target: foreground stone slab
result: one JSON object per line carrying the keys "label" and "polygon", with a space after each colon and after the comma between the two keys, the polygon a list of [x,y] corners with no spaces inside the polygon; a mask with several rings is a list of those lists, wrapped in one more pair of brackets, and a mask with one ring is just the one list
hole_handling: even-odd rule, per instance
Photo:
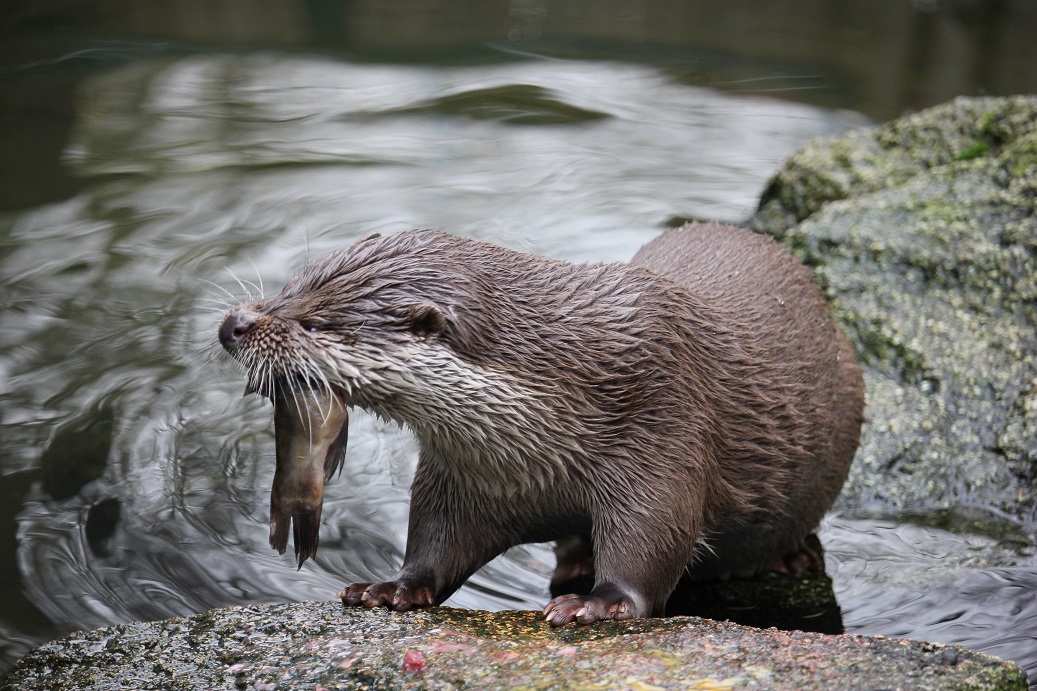
{"label": "foreground stone slab", "polygon": [[118,626],[75,634],[33,650],[0,683],[0,690],[63,689],[398,689],[509,688],[544,689],[891,689],[1026,689],[1025,675],[1015,665],[959,647],[890,639],[762,630],[690,617],[601,624],[582,628],[551,629],[538,613],[524,611],[486,612],[439,608],[404,614],[343,608],[338,602],[238,607],[215,610],[191,617]]}

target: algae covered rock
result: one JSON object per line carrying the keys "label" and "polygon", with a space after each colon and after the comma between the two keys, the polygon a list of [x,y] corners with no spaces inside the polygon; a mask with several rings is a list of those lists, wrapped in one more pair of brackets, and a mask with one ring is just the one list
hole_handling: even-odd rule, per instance
{"label": "algae covered rock", "polygon": [[877,128],[854,131],[836,139],[814,141],[798,152],[772,181],[750,226],[778,236],[811,267],[824,285],[865,366],[868,391],[867,419],[861,449],[840,503],[844,507],[884,506],[900,510],[978,507],[1012,523],[1033,526],[1037,503],[1037,259],[1037,97],[959,99]]}
{"label": "algae covered rock", "polygon": [[888,639],[751,629],[733,624],[685,617],[552,629],[539,613],[514,611],[493,613],[439,608],[402,614],[379,610],[347,609],[333,602],[229,608],[187,618],[114,627],[70,636],[32,651],[0,683],[0,691],[43,689],[444,689],[467,688],[583,689],[825,689],[838,688],[1025,689],[1025,677],[1016,666],[960,647]]}

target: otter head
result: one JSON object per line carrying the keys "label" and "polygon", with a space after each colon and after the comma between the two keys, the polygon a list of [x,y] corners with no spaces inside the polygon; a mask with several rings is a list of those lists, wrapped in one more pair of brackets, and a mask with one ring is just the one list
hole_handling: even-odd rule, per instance
{"label": "otter head", "polygon": [[227,312],[219,328],[219,339],[224,348],[242,365],[248,382],[246,393],[257,392],[276,401],[275,388],[330,390],[347,405],[378,409],[385,399],[401,393],[400,373],[418,348],[441,335],[446,328],[445,315],[439,304],[448,288],[442,284],[440,271],[432,269],[430,254],[410,243],[394,242],[375,233],[310,265],[272,298],[245,303]]}
{"label": "otter head", "polygon": [[[258,393],[273,401],[275,412],[276,468],[271,505],[271,545],[283,553],[286,548],[288,529],[292,525],[299,566],[316,551],[324,481],[340,469],[345,452],[349,406],[356,404],[382,413],[387,401],[407,391],[407,363],[419,345],[444,332],[446,322],[440,308],[421,296],[421,285],[428,282],[429,272],[420,252],[408,254],[410,261],[402,260],[398,252],[382,251],[379,236],[370,236],[351,247],[310,265],[275,297],[240,304],[225,315],[217,331],[221,345],[242,365],[247,379],[246,393]],[[386,272],[385,262],[395,257],[392,275]]]}

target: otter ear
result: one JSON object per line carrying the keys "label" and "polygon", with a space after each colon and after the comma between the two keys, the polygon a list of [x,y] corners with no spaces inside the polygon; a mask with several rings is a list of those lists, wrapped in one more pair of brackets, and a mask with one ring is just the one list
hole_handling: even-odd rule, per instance
{"label": "otter ear", "polygon": [[428,303],[419,303],[408,306],[403,315],[404,320],[408,328],[417,335],[426,336],[438,336],[445,331],[447,324],[444,314],[436,305]]}

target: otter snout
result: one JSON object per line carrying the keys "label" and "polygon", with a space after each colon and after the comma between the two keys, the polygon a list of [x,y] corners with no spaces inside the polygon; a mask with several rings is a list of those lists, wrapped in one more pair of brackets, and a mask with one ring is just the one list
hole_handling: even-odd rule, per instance
{"label": "otter snout", "polygon": [[218,330],[218,338],[223,347],[229,352],[233,354],[237,348],[242,338],[255,326],[256,322],[253,316],[240,308],[236,308],[225,316]]}

